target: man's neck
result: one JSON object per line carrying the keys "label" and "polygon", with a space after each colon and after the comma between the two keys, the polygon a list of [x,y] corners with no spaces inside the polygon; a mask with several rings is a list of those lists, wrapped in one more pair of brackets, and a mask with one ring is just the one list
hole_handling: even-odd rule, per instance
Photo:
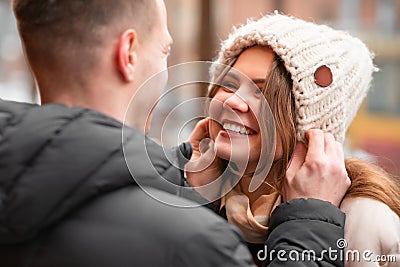
{"label": "man's neck", "polygon": [[52,95],[41,92],[41,101],[42,105],[52,103],[60,103],[70,107],[74,107],[79,106],[98,111],[121,122],[123,122],[129,99],[122,96],[120,97],[115,93],[111,95],[110,93],[99,92],[94,94],[88,93],[72,94],[74,93],[59,93]]}

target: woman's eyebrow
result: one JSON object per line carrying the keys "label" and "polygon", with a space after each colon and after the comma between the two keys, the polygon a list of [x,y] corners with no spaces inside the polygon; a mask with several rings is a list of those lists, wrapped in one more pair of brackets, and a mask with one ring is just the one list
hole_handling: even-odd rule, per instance
{"label": "woman's eyebrow", "polygon": [[[232,72],[229,72],[225,75],[228,76],[238,81],[239,81],[239,79],[238,75]],[[250,79],[255,83],[265,83],[266,81],[266,79],[264,78],[256,78],[254,79]]]}
{"label": "woman's eyebrow", "polygon": [[230,77],[237,81],[239,81],[239,77],[234,73],[233,72],[229,72],[224,76],[226,77]]}
{"label": "woman's eyebrow", "polygon": [[[237,74],[236,74],[232,72],[228,72],[225,76],[225,77],[229,77],[237,81],[241,81],[240,80]],[[251,79],[252,82],[256,84],[265,84],[266,80],[265,78],[254,78],[256,79]]]}

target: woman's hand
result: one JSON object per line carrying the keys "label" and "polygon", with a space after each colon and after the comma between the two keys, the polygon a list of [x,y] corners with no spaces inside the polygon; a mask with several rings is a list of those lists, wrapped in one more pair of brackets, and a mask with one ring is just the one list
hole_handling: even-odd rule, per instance
{"label": "woman's hand", "polygon": [[206,118],[198,122],[191,135],[189,141],[193,148],[193,153],[189,163],[186,164],[185,169],[188,183],[204,197],[211,201],[214,201],[220,198],[221,179],[217,179],[222,175],[221,164],[221,160],[216,155],[214,148],[214,142],[210,138],[208,126],[211,119],[210,118]]}

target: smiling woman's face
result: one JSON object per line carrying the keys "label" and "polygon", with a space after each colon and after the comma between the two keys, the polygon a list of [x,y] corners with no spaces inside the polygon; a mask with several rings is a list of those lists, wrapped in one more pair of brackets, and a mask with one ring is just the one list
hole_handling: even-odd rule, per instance
{"label": "smiling woman's face", "polygon": [[261,101],[265,101],[264,97],[259,89],[262,89],[265,83],[265,79],[269,73],[274,59],[274,53],[270,48],[256,46],[247,49],[242,52],[233,66],[234,70],[230,70],[220,83],[221,85],[212,100],[210,106],[210,117],[213,119],[210,123],[209,128],[211,139],[215,141],[215,147],[217,155],[221,158],[234,161],[238,160],[247,162],[247,171],[254,171],[260,158],[261,148],[261,135],[260,126],[256,114],[261,110]]}

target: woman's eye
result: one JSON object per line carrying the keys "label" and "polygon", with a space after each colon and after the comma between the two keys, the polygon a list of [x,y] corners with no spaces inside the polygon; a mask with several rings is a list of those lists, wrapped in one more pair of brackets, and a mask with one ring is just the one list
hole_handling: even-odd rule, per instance
{"label": "woman's eye", "polygon": [[229,82],[223,82],[222,85],[224,88],[229,90],[230,91],[235,91],[239,88],[233,83]]}

